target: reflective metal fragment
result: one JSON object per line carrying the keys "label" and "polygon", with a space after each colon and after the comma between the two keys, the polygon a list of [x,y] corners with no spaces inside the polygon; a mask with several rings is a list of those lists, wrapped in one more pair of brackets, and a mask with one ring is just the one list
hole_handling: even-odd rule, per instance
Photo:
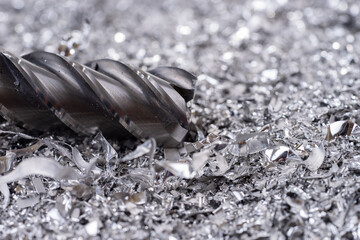
{"label": "reflective metal fragment", "polygon": [[98,234],[99,230],[102,226],[102,222],[99,220],[101,219],[95,218],[85,225],[85,229],[88,235],[91,236],[96,236]]}
{"label": "reflective metal fragment", "polygon": [[68,180],[81,179],[83,176],[78,172],[74,169],[69,167],[65,167],[60,164],[53,159],[41,157],[34,157],[32,158],[24,159],[20,164],[16,166],[14,170],[9,172],[2,176],[0,176],[0,190],[4,197],[4,207],[8,204],[9,198],[8,200],[9,192],[6,184],[15,181],[22,179],[31,175],[39,175],[56,179],[57,180]]}
{"label": "reflective metal fragment", "polygon": [[265,150],[265,156],[267,160],[272,162],[273,161],[285,161],[287,158],[290,150],[289,148],[284,146],[281,146],[275,149],[271,149]]}
{"label": "reflective metal fragment", "polygon": [[40,193],[45,193],[46,191],[45,187],[41,179],[42,178],[36,177],[32,179],[32,181],[37,192]]}
{"label": "reflective metal fragment", "polygon": [[64,190],[66,190],[70,192],[70,194],[80,199],[88,199],[92,196],[93,192],[90,186],[87,184],[76,181],[76,182],[63,183],[61,186]]}
{"label": "reflective metal fragment", "polygon": [[318,170],[322,164],[325,158],[325,151],[323,147],[317,147],[313,149],[309,156],[304,162],[304,163],[309,170],[314,171]]}
{"label": "reflective metal fragment", "polygon": [[176,161],[180,160],[180,154],[178,149],[174,148],[165,148],[164,151],[164,156],[166,160],[171,161]]}
{"label": "reflective metal fragment", "polygon": [[119,157],[116,151],[111,145],[105,138],[101,133],[99,133],[95,136],[94,140],[98,141],[102,147],[105,152],[106,156],[105,158],[106,162],[109,162],[111,159]]}
{"label": "reflective metal fragment", "polygon": [[170,172],[176,176],[183,178],[190,179],[195,177],[196,175],[196,171],[194,171],[192,164],[187,161],[171,162],[173,161],[163,161],[161,162],[157,162],[157,164]]}
{"label": "reflective metal fragment", "polygon": [[124,192],[119,192],[121,193],[117,193],[113,194],[111,198],[114,200],[119,200],[123,202],[125,204],[129,201],[132,203],[139,205],[144,204],[147,202],[147,196],[146,192],[141,192],[133,194],[131,194]]}
{"label": "reflective metal fragment", "polygon": [[20,157],[26,155],[32,154],[45,143],[41,142],[43,141],[38,141],[38,142],[28,147],[20,149],[16,149],[8,151],[6,151],[6,155],[0,157],[0,173],[2,173],[8,171],[12,165],[12,161],[13,162],[15,158]]}
{"label": "reflective metal fragment", "polygon": [[16,166],[14,170],[0,177],[0,182],[8,183],[11,182],[16,181],[25,177],[32,175],[40,175],[56,179],[57,180],[61,180],[65,179],[74,180],[81,179],[82,175],[79,172],[72,168],[63,166],[54,160],[55,159],[40,157],[34,157],[28,158],[23,160],[20,164]]}
{"label": "reflective metal fragment", "polygon": [[19,208],[23,208],[32,207],[38,203],[39,203],[40,199],[40,197],[38,196],[32,196],[34,197],[23,198],[19,198],[17,199],[16,204]]}
{"label": "reflective metal fragment", "polygon": [[208,160],[210,153],[210,151],[209,150],[205,150],[198,153],[193,154],[192,159],[192,164],[194,171],[199,171],[205,165]]}
{"label": "reflective metal fragment", "polygon": [[7,151],[5,156],[1,156],[0,159],[0,173],[3,173],[8,171],[12,165],[12,163],[16,156],[16,154],[10,151]]}
{"label": "reflective metal fragment", "polygon": [[61,215],[65,218],[69,216],[70,216],[71,212],[73,208],[73,204],[71,196],[68,194],[65,193],[57,197],[56,201],[55,206],[58,210]]}
{"label": "reflective metal fragment", "polygon": [[278,146],[273,148],[265,150],[264,153],[266,160],[272,162],[277,161],[282,162],[286,161],[291,155],[291,158],[300,160],[301,159],[297,154],[297,153],[288,147],[284,146]]}
{"label": "reflective metal fragment", "polygon": [[266,133],[262,132],[261,133],[239,134],[236,137],[236,142],[230,145],[229,150],[228,148],[229,153],[230,153],[236,156],[248,156],[246,155],[257,153],[267,149],[269,145],[269,139]]}
{"label": "reflective metal fragment", "polygon": [[146,192],[141,192],[133,194],[127,199],[133,203],[141,205],[141,204],[145,204],[147,201],[147,196]]}
{"label": "reflective metal fragment", "polygon": [[83,173],[87,174],[93,169],[97,171],[102,171],[94,165],[97,163],[97,158],[94,158],[87,162],[84,160],[77,148],[73,147],[72,148],[72,158],[71,158],[76,165]]}
{"label": "reflective metal fragment", "polygon": [[10,200],[10,192],[8,186],[5,182],[0,182],[0,191],[3,196],[3,200],[0,204],[0,207],[4,208],[9,204]]}
{"label": "reflective metal fragment", "polygon": [[219,169],[215,174],[220,176],[224,174],[224,173],[230,169],[230,166],[225,157],[219,154],[218,155],[217,153],[216,158],[217,165]]}
{"label": "reflective metal fragment", "polygon": [[65,219],[62,217],[57,208],[53,207],[55,208],[53,208],[47,212],[47,216],[49,219],[49,220],[53,221],[57,224],[61,224],[65,223]]}
{"label": "reflective metal fragment", "polygon": [[358,125],[349,120],[346,120],[342,121],[338,121],[331,123],[328,127],[327,136],[326,134],[325,140],[330,141],[333,139],[334,139],[339,136],[350,136],[353,131],[357,126]]}
{"label": "reflective metal fragment", "polygon": [[146,154],[148,154],[151,162],[156,149],[156,143],[155,139],[149,139],[140,145],[136,147],[136,149],[132,152],[128,154],[121,159],[121,161],[129,161],[142,156]]}

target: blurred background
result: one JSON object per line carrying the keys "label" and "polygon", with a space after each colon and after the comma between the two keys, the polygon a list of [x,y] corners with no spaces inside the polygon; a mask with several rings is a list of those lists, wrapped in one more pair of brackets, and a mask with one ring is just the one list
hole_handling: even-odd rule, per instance
{"label": "blurred background", "polygon": [[326,42],[335,43],[334,48],[345,47],[347,43],[355,43],[360,28],[359,11],[359,1],[326,0],[322,1],[310,0],[260,0],[250,1],[222,0],[166,1],[136,0],[73,1],[41,0],[1,0],[0,5],[0,47],[16,54],[22,54],[36,49],[63,53],[81,61],[90,60],[94,58],[112,58],[140,65],[150,66],[167,64],[180,66],[196,73],[205,72],[219,77],[234,78],[245,81],[243,74],[258,73],[267,68],[276,68],[281,72],[280,57],[284,62],[289,58],[297,57],[305,51],[310,52],[319,47],[325,47]]}

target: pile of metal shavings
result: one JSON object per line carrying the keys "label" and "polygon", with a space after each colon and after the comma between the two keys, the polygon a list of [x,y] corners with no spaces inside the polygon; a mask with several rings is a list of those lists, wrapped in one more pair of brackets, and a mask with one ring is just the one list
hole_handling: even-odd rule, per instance
{"label": "pile of metal shavings", "polygon": [[161,65],[172,65],[184,68],[198,75],[196,95],[191,105],[191,130],[182,149],[164,149],[151,139],[145,142],[128,142],[124,145],[114,140],[106,140],[100,135],[85,138],[66,132],[34,135],[0,119],[0,186],[2,206],[0,213],[0,239],[65,239],[69,238],[86,239],[240,239],[360,239],[360,131],[359,127],[360,67],[360,1],[277,0],[213,1],[198,0],[192,1],[105,1],[5,0],[0,2],[0,46],[16,55],[38,49],[61,53],[81,62],[104,57],[127,62],[147,69]]}

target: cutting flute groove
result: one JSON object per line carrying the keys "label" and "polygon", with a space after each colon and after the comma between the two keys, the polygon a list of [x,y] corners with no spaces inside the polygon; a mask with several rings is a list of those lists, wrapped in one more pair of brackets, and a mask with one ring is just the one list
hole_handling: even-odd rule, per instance
{"label": "cutting flute groove", "polygon": [[38,51],[19,57],[0,49],[0,112],[4,118],[17,123],[26,128],[47,131],[51,129],[58,129],[65,126],[80,134],[91,135],[100,130],[107,137],[123,140],[133,136],[143,140],[150,137],[155,138],[158,144],[168,147],[176,147],[181,143],[188,130],[188,123],[186,102],[190,101],[193,97],[196,77],[184,70],[174,67],[159,67],[146,72],[140,69],[124,63],[107,59],[96,60],[83,65],[56,54]]}

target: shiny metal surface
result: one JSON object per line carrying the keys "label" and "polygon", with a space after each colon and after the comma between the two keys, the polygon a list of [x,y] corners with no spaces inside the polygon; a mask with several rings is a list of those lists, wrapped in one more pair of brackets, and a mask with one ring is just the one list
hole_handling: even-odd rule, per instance
{"label": "shiny metal surface", "polygon": [[89,135],[93,134],[99,130],[106,136],[126,139],[132,136],[142,139],[153,137],[161,145],[174,147],[179,145],[187,133],[188,121],[186,114],[186,102],[192,99],[194,91],[195,76],[181,69],[172,67],[160,67],[148,72],[120,62],[105,59],[93,61],[85,65],[79,64],[59,55],[41,51],[36,51],[21,57],[17,57],[3,50],[0,54],[0,98],[1,112],[4,117],[20,124],[27,128],[44,130],[64,125],[78,133]]}

